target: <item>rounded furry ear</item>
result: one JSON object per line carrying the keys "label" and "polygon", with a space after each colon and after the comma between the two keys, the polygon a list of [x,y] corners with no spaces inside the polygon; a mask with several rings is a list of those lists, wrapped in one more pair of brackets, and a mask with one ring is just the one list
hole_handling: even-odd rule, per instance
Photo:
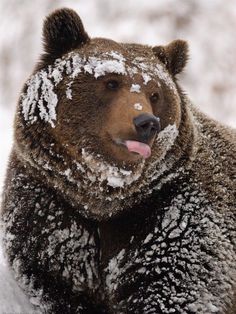
{"label": "rounded furry ear", "polygon": [[55,58],[56,58],[71,50],[80,46],[89,41],[89,36],[85,31],[81,20],[77,13],[71,9],[63,8],[64,9],[59,9],[50,14],[45,20],[43,28],[43,36],[44,46],[45,52]]}
{"label": "rounded furry ear", "polygon": [[153,47],[153,52],[166,67],[171,74],[175,75],[181,72],[185,66],[187,62],[188,58],[188,45],[186,41],[180,40],[175,40],[166,46],[157,46]]}

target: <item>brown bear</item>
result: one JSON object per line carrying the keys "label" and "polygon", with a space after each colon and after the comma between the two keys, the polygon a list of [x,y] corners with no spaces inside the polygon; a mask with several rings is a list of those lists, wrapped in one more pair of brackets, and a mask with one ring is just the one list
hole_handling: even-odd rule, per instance
{"label": "brown bear", "polygon": [[138,44],[125,44],[102,38],[91,39],[87,34],[78,15],[70,9],[60,9],[47,17],[43,28],[44,53],[31,76],[24,86],[16,112],[14,142],[5,183],[1,213],[4,232],[4,246],[7,257],[16,279],[31,301],[43,313],[132,313],[231,314],[236,313],[236,281],[235,172],[236,158],[235,131],[210,119],[193,106],[177,82],[177,74],[181,72],[186,64],[188,52],[187,42],[180,40],[173,41],[169,45],[152,47]]}

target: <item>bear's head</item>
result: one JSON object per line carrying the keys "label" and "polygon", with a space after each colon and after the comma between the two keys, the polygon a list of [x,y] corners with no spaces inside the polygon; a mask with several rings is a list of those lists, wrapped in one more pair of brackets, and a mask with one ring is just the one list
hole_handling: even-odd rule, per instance
{"label": "bear's head", "polygon": [[178,140],[180,132],[186,133],[186,109],[181,92],[176,82],[176,75],[182,71],[186,63],[188,47],[185,41],[177,40],[166,46],[151,47],[137,44],[125,44],[102,38],[91,39],[87,34],[79,17],[74,11],[67,9],[60,9],[48,16],[44,24],[43,35],[45,51],[31,76],[25,85],[19,101],[15,125],[15,149],[19,156],[51,186],[57,190],[86,216],[101,219],[108,218],[129,207],[151,192],[154,185],[157,189],[161,184],[161,176],[167,181],[168,171],[183,153],[186,140]]}

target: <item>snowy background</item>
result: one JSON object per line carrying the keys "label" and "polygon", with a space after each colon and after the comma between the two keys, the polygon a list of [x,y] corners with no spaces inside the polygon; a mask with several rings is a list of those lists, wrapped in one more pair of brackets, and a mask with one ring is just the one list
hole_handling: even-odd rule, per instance
{"label": "snowy background", "polygon": [[[66,7],[74,8],[80,15],[90,36],[95,37],[109,37],[117,41],[145,43],[151,45],[166,44],[176,38],[186,39],[190,45],[190,58],[187,68],[180,78],[181,83],[195,104],[212,117],[226,124],[236,127],[236,64],[235,60],[236,50],[235,30],[236,26],[236,0],[128,0],[124,2],[115,0],[33,0],[1,0],[0,5],[0,142],[0,193],[2,186],[7,160],[12,142],[12,131],[13,117],[16,104],[23,83],[29,75],[41,51],[41,30],[44,17],[55,8]],[[34,311],[15,284],[2,258],[2,253],[0,248],[0,314],[28,314]]]}

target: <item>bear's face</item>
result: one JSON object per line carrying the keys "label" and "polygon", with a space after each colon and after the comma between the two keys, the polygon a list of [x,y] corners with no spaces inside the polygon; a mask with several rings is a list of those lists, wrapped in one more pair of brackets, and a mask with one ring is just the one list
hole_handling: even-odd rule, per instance
{"label": "bear's face", "polygon": [[[84,148],[91,153],[101,155],[107,162],[124,167],[141,162],[143,158],[151,157],[151,148],[157,137],[158,133],[169,125],[179,126],[181,113],[180,102],[176,88],[168,73],[164,71],[163,67],[153,53],[151,49],[133,45],[120,45],[111,41],[103,39],[90,41],[87,45],[71,53],[63,59],[71,66],[69,74],[62,81],[58,93],[57,116],[54,127],[51,131],[57,142],[67,146],[74,159],[79,161],[78,153]],[[161,154],[165,148],[159,147]],[[136,50],[132,53],[132,48]]]}
{"label": "bear's face", "polygon": [[[55,12],[47,18],[44,27],[45,55],[26,85],[22,94],[16,119],[16,140],[19,153],[32,165],[42,171],[50,172],[54,184],[67,193],[76,195],[81,187],[81,180],[87,185],[86,189],[94,190],[97,181],[99,185],[90,196],[107,201],[113,193],[118,200],[122,188],[140,181],[136,188],[142,186],[142,176],[157,168],[157,164],[162,160],[173,144],[177,136],[182,114],[181,101],[174,76],[181,71],[186,62],[187,47],[184,41],[176,41],[165,47],[151,47],[134,44],[122,44],[106,39],[97,38],[89,39],[77,14],[70,10],[64,9]],[[66,191],[64,181],[66,176],[71,192]],[[89,203],[91,199],[88,195],[82,203]],[[136,190],[130,187],[130,194]]]}

